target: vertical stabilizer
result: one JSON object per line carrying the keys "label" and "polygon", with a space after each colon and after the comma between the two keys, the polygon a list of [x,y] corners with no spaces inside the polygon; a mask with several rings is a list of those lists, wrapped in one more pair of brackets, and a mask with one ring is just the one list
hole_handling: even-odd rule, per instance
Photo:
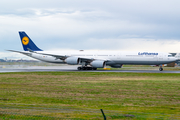
{"label": "vertical stabilizer", "polygon": [[32,50],[33,51],[43,51],[37,47],[34,43],[24,31],[22,31],[20,32],[19,33],[21,40],[21,41],[24,51],[28,51],[28,49]]}

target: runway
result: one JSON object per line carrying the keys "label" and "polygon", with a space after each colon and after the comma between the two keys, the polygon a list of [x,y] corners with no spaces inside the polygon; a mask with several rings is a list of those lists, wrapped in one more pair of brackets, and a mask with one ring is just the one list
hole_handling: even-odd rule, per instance
{"label": "runway", "polygon": [[121,73],[125,72],[134,73],[180,73],[180,71],[160,71],[156,70],[158,71],[152,70],[89,70],[83,71],[75,70],[71,70],[57,69],[59,70],[55,69],[3,69],[5,70],[0,70],[0,73],[16,72],[42,72],[46,71],[49,72],[47,71],[51,72],[55,71],[58,72],[56,71],[65,72],[117,72]]}
{"label": "runway", "polygon": [[62,71],[67,72],[116,72],[123,73],[121,72],[137,73],[180,73],[180,69],[179,71],[175,70],[171,71],[169,70],[159,71],[157,67],[157,70],[156,68],[152,70],[125,70],[125,67],[124,69],[112,70],[83,70],[85,71],[81,70],[82,71],[77,70],[77,66],[31,66],[21,67],[23,66],[17,67],[18,66],[14,67],[8,67],[4,66],[6,67],[0,68],[0,73],[16,72],[39,72],[50,71],[48,72],[57,71],[55,72],[59,71],[64,72]]}

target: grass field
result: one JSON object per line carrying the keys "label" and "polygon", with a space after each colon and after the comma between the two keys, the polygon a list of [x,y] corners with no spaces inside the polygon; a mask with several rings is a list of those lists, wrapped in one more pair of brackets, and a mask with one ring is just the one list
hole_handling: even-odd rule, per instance
{"label": "grass field", "polygon": [[103,109],[107,119],[180,119],[180,74],[160,73],[108,73],[104,72],[100,73],[96,72],[27,72],[21,73],[0,73],[0,119],[47,119],[68,118],[91,119],[103,119],[100,109]]}

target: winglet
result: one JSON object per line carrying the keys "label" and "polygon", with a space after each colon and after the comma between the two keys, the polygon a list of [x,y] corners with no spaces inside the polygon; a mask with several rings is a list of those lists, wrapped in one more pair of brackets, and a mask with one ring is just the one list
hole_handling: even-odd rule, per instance
{"label": "winglet", "polygon": [[24,31],[20,31],[19,33],[21,40],[21,41],[24,51],[28,51],[28,49],[32,50],[33,51],[43,51],[37,47],[34,43]]}

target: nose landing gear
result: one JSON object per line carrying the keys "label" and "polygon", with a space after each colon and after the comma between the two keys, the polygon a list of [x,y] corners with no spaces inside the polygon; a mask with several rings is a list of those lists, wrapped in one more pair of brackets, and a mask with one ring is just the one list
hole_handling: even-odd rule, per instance
{"label": "nose landing gear", "polygon": [[162,65],[160,65],[159,70],[159,71],[163,71]]}

